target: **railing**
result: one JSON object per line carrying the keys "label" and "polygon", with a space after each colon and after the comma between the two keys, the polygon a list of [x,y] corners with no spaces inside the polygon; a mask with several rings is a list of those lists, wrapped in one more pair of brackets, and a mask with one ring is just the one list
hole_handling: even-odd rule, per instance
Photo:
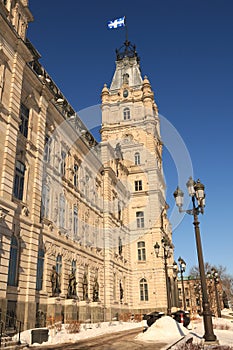
{"label": "railing", "polygon": [[[8,335],[9,329],[12,328],[14,329],[15,333],[18,333],[18,343],[20,346],[21,342],[21,334],[23,322],[19,320],[17,320],[15,316],[12,316],[6,315],[6,322],[5,322],[0,319],[0,346],[1,348],[2,338],[3,336]],[[0,316],[1,318],[1,313]]]}
{"label": "railing", "polygon": [[0,348],[1,346],[2,336],[3,334],[4,322],[2,321],[0,321]]}

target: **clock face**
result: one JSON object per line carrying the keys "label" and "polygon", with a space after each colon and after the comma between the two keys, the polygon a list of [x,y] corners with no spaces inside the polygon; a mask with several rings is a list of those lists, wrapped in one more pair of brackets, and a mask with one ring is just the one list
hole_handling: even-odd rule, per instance
{"label": "clock face", "polygon": [[125,99],[128,95],[128,90],[125,89],[123,92],[123,97],[125,97]]}

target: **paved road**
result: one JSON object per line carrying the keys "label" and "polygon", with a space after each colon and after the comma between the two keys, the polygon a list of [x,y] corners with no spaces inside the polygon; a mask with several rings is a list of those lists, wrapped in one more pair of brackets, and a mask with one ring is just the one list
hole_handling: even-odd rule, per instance
{"label": "paved road", "polygon": [[143,329],[141,328],[137,329],[129,330],[126,331],[103,335],[95,338],[83,340],[76,342],[78,343],[53,345],[40,347],[33,347],[30,349],[37,350],[60,350],[58,349],[65,350],[86,350],[90,349],[99,350],[122,350],[120,349],[129,350],[158,350],[165,346],[165,343],[150,343],[138,341],[134,339],[137,334]]}

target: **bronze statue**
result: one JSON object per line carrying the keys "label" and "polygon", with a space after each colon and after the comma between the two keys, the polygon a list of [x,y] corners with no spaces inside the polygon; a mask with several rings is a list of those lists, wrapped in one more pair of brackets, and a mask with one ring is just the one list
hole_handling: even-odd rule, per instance
{"label": "bronze statue", "polygon": [[73,298],[77,297],[76,285],[77,285],[75,273],[72,269],[71,275],[70,273],[69,278],[69,283],[68,287],[67,298]]}
{"label": "bronze statue", "polygon": [[85,270],[83,277],[83,300],[88,300],[88,284],[87,273]]}
{"label": "bronze statue", "polygon": [[120,286],[119,284],[120,290],[120,302],[122,303],[124,292],[121,282],[120,280]]}
{"label": "bronze statue", "polygon": [[97,279],[98,279],[97,275],[96,275],[94,280],[93,293],[93,302],[98,302],[99,300],[99,284]]}
{"label": "bronze statue", "polygon": [[52,291],[52,296],[57,296],[61,293],[60,286],[59,275],[56,270],[56,266],[53,266],[52,269],[51,276],[50,276]]}

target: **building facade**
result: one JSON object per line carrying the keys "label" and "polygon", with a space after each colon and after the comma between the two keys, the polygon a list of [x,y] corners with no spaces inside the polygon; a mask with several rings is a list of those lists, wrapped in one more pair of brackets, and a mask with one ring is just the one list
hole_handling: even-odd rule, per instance
{"label": "building facade", "polygon": [[[28,6],[28,0],[1,0],[0,5],[0,237],[1,242],[0,259],[0,300],[1,318],[7,325],[15,320],[22,321],[24,329],[45,325],[48,319],[91,321],[111,320],[117,313],[144,313],[151,310],[166,311],[169,296],[172,306],[176,306],[176,281],[172,268],[173,256],[172,233],[168,219],[162,163],[162,144],[158,111],[149,79],[141,77],[139,59],[135,49],[127,41],[117,53],[116,68],[110,88],[104,87],[102,91],[102,113],[101,142],[97,142],[39,61],[40,55],[26,36],[26,30],[33,17]],[[163,249],[157,257],[154,252],[154,245],[165,237],[169,241],[172,249],[168,259],[168,278],[165,277]]]}
{"label": "building facade", "polygon": [[[194,317],[199,314],[200,316],[203,310],[202,305],[201,279],[195,278],[191,276],[183,278],[184,296],[183,295],[182,281],[179,278],[177,282],[178,285],[179,303],[178,305],[181,309],[189,311],[191,316]],[[224,307],[223,298],[224,300],[224,294],[221,279],[216,284],[213,279],[206,279],[208,297],[211,313],[216,316],[216,317],[220,315],[221,311]]]}

